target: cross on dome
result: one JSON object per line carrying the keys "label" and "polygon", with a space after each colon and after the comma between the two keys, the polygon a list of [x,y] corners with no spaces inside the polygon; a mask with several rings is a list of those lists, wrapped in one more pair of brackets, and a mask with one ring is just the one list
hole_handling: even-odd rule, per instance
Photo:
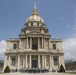
{"label": "cross on dome", "polygon": [[36,9],[36,2],[34,2],[34,9]]}
{"label": "cross on dome", "polygon": [[32,12],[32,15],[38,15],[38,12],[36,8],[36,1],[34,4],[34,8]]}

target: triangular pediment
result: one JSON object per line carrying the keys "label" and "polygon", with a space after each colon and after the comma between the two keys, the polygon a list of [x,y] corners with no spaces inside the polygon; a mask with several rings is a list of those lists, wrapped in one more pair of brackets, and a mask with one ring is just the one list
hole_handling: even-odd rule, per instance
{"label": "triangular pediment", "polygon": [[32,31],[29,33],[27,34],[41,34],[42,36],[42,33],[38,31]]}

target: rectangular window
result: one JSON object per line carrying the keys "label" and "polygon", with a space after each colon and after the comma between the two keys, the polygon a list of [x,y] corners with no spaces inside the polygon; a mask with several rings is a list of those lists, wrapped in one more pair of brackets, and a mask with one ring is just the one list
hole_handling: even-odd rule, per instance
{"label": "rectangular window", "polygon": [[12,58],[12,66],[15,66],[16,64],[16,58]]}
{"label": "rectangular window", "polygon": [[54,57],[53,59],[54,61],[54,65],[58,65],[58,57]]}
{"label": "rectangular window", "polygon": [[17,44],[13,44],[13,49],[17,49]]}

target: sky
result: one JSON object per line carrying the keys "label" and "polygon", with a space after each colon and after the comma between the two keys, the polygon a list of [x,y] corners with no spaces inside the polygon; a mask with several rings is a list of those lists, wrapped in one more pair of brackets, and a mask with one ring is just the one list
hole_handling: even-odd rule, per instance
{"label": "sky", "polygon": [[63,42],[62,44],[64,52],[64,56],[65,60],[69,59],[73,59],[76,60],[76,0],[0,0],[0,59],[4,59],[4,53],[6,49],[6,44],[7,46],[6,40],[9,38],[18,38],[19,34],[21,33],[21,29],[24,25],[26,23],[26,19],[30,16],[32,15],[32,11],[34,7],[34,2],[36,2],[38,12],[39,16],[43,18],[45,22],[47,29],[48,27],[49,33],[50,35],[51,33],[51,38],[58,38],[62,40]]}

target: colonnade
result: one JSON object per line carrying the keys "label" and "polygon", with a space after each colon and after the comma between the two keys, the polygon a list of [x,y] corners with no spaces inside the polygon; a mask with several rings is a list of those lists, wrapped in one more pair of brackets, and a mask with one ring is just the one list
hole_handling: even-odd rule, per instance
{"label": "colonnade", "polygon": [[[32,55],[30,55],[26,54],[25,56],[24,54],[23,63],[23,67],[21,68],[32,68]],[[36,55],[37,57],[38,64],[38,68],[47,68],[47,66],[46,61],[47,63],[46,59],[46,55]],[[51,55],[49,55],[49,68],[53,68],[52,67],[53,62],[52,61],[53,59]],[[20,68],[20,55],[18,55],[18,68]],[[28,58],[29,55],[29,60]],[[33,56],[34,56],[34,55],[33,54]],[[40,59],[41,59],[41,60],[40,61]],[[29,62],[28,63],[28,61],[29,61]]]}
{"label": "colonnade", "polygon": [[[45,47],[45,38],[41,37],[43,38],[39,37],[37,39],[38,49],[44,49]],[[31,50],[32,46],[32,37],[27,37],[26,40],[26,46],[27,50],[29,47]],[[48,39],[48,49],[50,46],[50,39]]]}

